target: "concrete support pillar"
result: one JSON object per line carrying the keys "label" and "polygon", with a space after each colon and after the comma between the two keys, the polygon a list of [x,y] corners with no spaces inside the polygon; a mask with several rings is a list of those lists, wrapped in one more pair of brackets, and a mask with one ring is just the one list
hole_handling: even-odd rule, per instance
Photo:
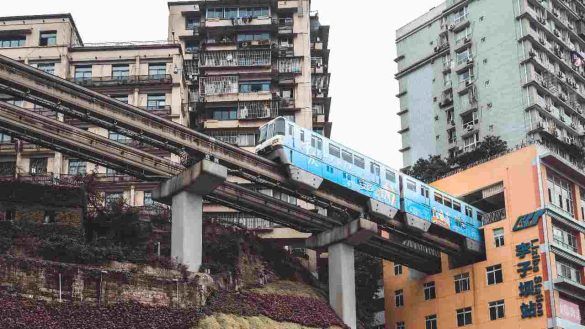
{"label": "concrete support pillar", "polygon": [[363,219],[358,219],[347,224],[313,236],[305,241],[307,248],[314,249],[328,247],[329,283],[329,300],[331,306],[346,325],[353,329],[357,328],[357,320],[355,288],[354,247],[366,242],[373,236],[378,234],[378,227],[376,223]]}
{"label": "concrete support pillar", "polygon": [[195,272],[199,270],[202,260],[202,234],[203,196],[211,193],[227,179],[227,168],[208,160],[203,160],[178,175],[161,184],[158,189],[153,191],[153,199],[172,205],[171,255],[181,263],[187,266],[189,270]]}
{"label": "concrete support pillar", "polygon": [[197,272],[201,266],[202,260],[202,216],[203,200],[202,196],[192,192],[184,191],[177,194],[172,197],[172,221],[171,244],[171,256],[180,263],[186,265],[189,271]]}
{"label": "concrete support pillar", "polygon": [[329,283],[329,298],[330,304],[335,311],[341,318],[346,325],[353,329],[357,328],[356,304],[355,285],[354,250],[354,246],[342,243],[337,243],[328,247]]}

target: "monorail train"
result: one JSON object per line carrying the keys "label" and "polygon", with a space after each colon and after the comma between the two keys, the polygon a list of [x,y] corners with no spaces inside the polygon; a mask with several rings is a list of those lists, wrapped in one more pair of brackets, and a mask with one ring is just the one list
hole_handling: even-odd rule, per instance
{"label": "monorail train", "polygon": [[469,249],[477,249],[483,244],[480,230],[482,211],[407,175],[399,172],[312,131],[304,128],[282,117],[278,117],[260,128],[259,144],[256,148],[256,154],[278,161],[287,166],[291,179],[308,187],[316,189],[324,179],[366,196],[377,206],[370,205],[370,208],[386,207],[389,211],[376,212],[390,218],[394,217],[398,211],[404,212],[410,226],[426,231],[433,225],[438,225],[466,237]]}

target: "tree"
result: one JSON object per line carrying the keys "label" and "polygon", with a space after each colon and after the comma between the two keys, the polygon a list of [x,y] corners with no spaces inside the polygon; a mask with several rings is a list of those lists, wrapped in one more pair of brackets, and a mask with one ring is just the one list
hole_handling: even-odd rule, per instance
{"label": "tree", "polygon": [[473,163],[486,159],[493,156],[504,152],[508,150],[507,142],[502,140],[499,136],[488,135],[484,137],[483,141],[481,141],[475,149],[469,152],[464,153],[458,156],[452,160],[452,164],[462,167],[466,166]]}
{"label": "tree", "polygon": [[373,302],[380,287],[379,283],[382,278],[382,261],[378,258],[356,251],[355,254],[355,276],[356,294],[357,316],[360,322],[367,328],[369,328],[374,319],[374,314],[380,310],[376,309],[377,304]]}
{"label": "tree", "polygon": [[405,171],[405,173],[426,183],[432,182],[451,171],[450,165],[442,159],[438,154],[434,156],[429,156],[428,159],[418,159],[417,161],[410,169]]}

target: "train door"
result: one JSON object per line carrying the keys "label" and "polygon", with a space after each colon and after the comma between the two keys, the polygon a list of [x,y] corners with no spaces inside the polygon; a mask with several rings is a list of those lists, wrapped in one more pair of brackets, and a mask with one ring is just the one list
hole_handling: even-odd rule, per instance
{"label": "train door", "polygon": [[314,153],[314,156],[319,159],[322,159],[323,155],[323,142],[321,138],[314,135],[312,135],[311,138],[311,147]]}

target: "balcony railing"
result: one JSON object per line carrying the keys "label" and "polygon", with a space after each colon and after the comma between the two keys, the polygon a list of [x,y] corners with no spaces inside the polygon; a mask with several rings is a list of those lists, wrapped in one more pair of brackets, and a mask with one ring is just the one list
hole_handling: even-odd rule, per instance
{"label": "balcony railing", "polygon": [[482,218],[482,225],[486,225],[500,221],[506,218],[506,211],[504,207],[503,209],[501,209],[484,214]]}
{"label": "balcony railing", "polygon": [[329,76],[327,75],[314,75],[311,77],[312,83],[312,88],[315,89],[328,89],[329,87]]}
{"label": "balcony railing", "polygon": [[71,81],[83,86],[100,87],[117,86],[121,85],[142,84],[167,84],[172,83],[172,76],[169,74],[159,74],[155,75],[139,75],[117,76],[95,77],[75,77],[68,79]]}
{"label": "balcony railing", "polygon": [[240,102],[238,105],[238,119],[242,120],[251,119],[268,119],[275,118],[278,114],[280,106],[279,102],[275,101],[253,101],[249,102]]}
{"label": "balcony railing", "polygon": [[302,58],[295,57],[293,58],[282,58],[278,60],[278,72],[281,73],[285,73],[300,74],[302,69]]}
{"label": "balcony railing", "polygon": [[237,94],[239,90],[239,81],[238,76],[212,76],[208,77],[204,77],[200,79],[200,85],[199,90],[201,96],[208,96],[224,94]]}
{"label": "balcony railing", "polygon": [[231,67],[246,66],[250,67],[271,65],[271,51],[267,50],[239,50],[235,51],[213,51],[205,52],[200,55],[200,67]]}

